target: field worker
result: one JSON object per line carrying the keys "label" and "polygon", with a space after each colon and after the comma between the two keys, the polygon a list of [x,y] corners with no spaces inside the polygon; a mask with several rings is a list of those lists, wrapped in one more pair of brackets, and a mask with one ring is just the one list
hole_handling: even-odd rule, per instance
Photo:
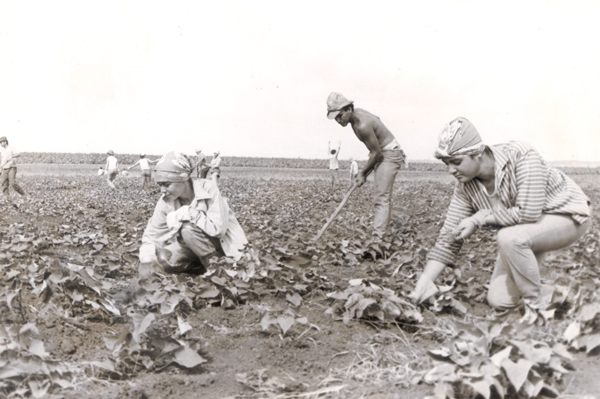
{"label": "field worker", "polygon": [[150,160],[146,158],[146,154],[140,154],[140,159],[134,164],[127,168],[127,170],[130,170],[136,166],[139,165],[141,169],[142,177],[142,190],[146,189],[147,186],[150,186],[151,182],[151,169],[150,164],[157,163],[159,159],[155,160]]}
{"label": "field worker", "polygon": [[2,188],[2,192],[5,197],[9,198],[10,196],[9,188],[11,188],[22,196],[26,195],[25,191],[18,185],[16,176],[17,170],[17,164],[16,159],[20,157],[20,154],[14,148],[10,147],[8,142],[7,137],[0,137],[0,172],[1,170],[0,185]]}
{"label": "field worker", "polygon": [[140,251],[140,263],[158,264],[167,273],[181,273],[204,274],[212,255],[225,256],[238,260],[241,255],[241,251],[247,243],[246,235],[228,205],[226,199],[222,197],[216,184],[208,179],[190,179],[194,169],[194,162],[184,154],[177,152],[169,152],[161,158],[155,168],[155,181],[159,184],[162,194],[148,223],[143,235]]}
{"label": "field worker", "polygon": [[211,178],[214,183],[218,183],[218,180],[220,176],[220,167],[222,159],[220,156],[220,152],[216,151],[213,155],[210,165]]}
{"label": "field worker", "polygon": [[540,283],[540,265],[547,252],[567,247],[581,238],[590,227],[591,212],[589,199],[577,184],[560,170],[550,167],[531,146],[522,142],[512,142],[490,146],[484,145],[478,131],[468,120],[458,117],[445,126],[439,138],[435,156],[446,164],[449,172],[458,180],[446,217],[435,246],[429,253],[426,266],[411,296],[418,304],[438,291],[433,283],[446,265],[454,264],[463,242],[479,228],[485,226],[495,226],[500,228],[497,235],[498,257],[491,278],[487,299],[491,306],[498,309],[507,309],[519,304],[521,298],[541,307],[546,305],[553,289]]}
{"label": "field worker", "polygon": [[111,189],[115,190],[116,188],[113,182],[118,174],[118,168],[117,170],[118,161],[114,154],[113,150],[109,150],[107,153],[108,156],[106,162],[105,169],[105,173],[107,177],[107,183]]}
{"label": "field worker", "polygon": [[327,118],[336,120],[343,128],[350,123],[355,134],[359,140],[365,144],[369,151],[369,158],[358,175],[355,183],[360,185],[364,184],[369,173],[374,169],[374,236],[381,238],[386,234],[392,213],[392,194],[395,178],[405,161],[405,155],[398,142],[394,136],[381,121],[378,117],[363,109],[354,108],[353,101],[348,100],[340,93],[332,92],[327,99]]}
{"label": "field worker", "polygon": [[195,169],[197,179],[198,178],[206,178],[208,172],[210,168],[207,166],[206,162],[206,158],[204,154],[202,153],[202,149],[199,148],[195,150],[196,155],[196,161],[194,169]]}
{"label": "field worker", "polygon": [[329,166],[331,176],[332,190],[337,182],[338,182],[339,164],[338,158],[341,147],[341,141],[338,141],[338,145],[337,149],[331,149],[331,143],[329,140],[328,144],[328,148]]}
{"label": "field worker", "polygon": [[350,158],[350,186],[352,186],[354,181],[357,179],[358,173],[359,171],[357,161],[352,158]]}

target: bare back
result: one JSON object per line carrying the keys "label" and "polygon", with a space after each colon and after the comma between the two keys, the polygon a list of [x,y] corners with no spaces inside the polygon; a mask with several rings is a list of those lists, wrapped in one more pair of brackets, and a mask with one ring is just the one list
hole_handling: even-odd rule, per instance
{"label": "bare back", "polygon": [[351,125],[359,140],[366,144],[370,134],[374,133],[380,148],[384,147],[395,139],[395,137],[381,121],[379,117],[363,109],[357,108],[353,110],[357,118],[358,122]]}

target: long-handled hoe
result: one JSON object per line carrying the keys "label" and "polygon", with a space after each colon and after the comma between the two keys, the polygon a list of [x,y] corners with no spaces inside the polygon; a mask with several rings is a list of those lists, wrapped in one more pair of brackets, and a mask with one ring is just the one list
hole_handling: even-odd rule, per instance
{"label": "long-handled hoe", "polygon": [[319,240],[322,235],[331,224],[348,200],[351,195],[359,186],[356,182],[344,196],[341,202],[329,218],[326,223],[321,229],[318,233],[311,241],[313,243]]}

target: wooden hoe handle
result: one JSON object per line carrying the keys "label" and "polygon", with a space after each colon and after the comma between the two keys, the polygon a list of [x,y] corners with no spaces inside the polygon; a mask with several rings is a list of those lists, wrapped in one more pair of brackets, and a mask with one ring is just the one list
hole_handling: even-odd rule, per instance
{"label": "wooden hoe handle", "polygon": [[322,235],[331,224],[341,210],[344,206],[351,195],[359,186],[356,182],[344,196],[343,200],[341,202],[333,213],[329,218],[326,223],[321,229],[315,237],[311,240],[313,243],[319,240]]}

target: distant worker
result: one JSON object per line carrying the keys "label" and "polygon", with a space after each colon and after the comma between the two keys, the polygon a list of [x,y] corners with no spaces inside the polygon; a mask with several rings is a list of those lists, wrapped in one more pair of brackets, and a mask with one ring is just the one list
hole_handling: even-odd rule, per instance
{"label": "distant worker", "polygon": [[114,154],[113,150],[109,150],[107,153],[108,156],[106,162],[105,168],[104,168],[108,184],[111,189],[115,190],[116,188],[113,182],[118,174],[118,168],[117,170],[118,161]]}
{"label": "distant worker", "polygon": [[196,149],[195,154],[196,152],[196,161],[194,169],[197,178],[206,178],[207,175],[210,168],[206,163],[206,158],[204,154],[202,153],[202,149]]}
{"label": "distant worker", "polygon": [[350,186],[352,186],[356,180],[358,175],[358,171],[359,172],[357,161],[352,158],[350,158],[350,163],[351,161],[350,168]]}
{"label": "distant worker", "polygon": [[220,152],[219,151],[215,151],[212,159],[210,165],[211,178],[214,183],[217,184],[220,176],[220,167],[222,159],[220,156]]}
{"label": "distant worker", "polygon": [[136,166],[139,165],[141,169],[142,177],[142,190],[146,189],[147,186],[150,186],[151,182],[151,174],[152,170],[149,164],[157,163],[158,159],[154,160],[150,160],[146,158],[146,154],[140,154],[140,159],[134,164],[127,168],[127,170],[130,170]]}
{"label": "distant worker", "polygon": [[10,198],[9,188],[11,188],[22,196],[26,195],[25,191],[18,185],[16,176],[17,172],[17,167],[16,158],[20,158],[20,154],[13,147],[9,147],[7,137],[0,137],[0,144],[2,148],[0,151],[0,171],[1,169],[0,185],[2,188],[2,192],[5,197]]}
{"label": "distant worker", "polygon": [[331,149],[331,143],[329,140],[328,145],[329,169],[330,169],[332,188],[333,189],[338,182],[339,178],[338,174],[339,172],[339,163],[338,158],[341,147],[341,141],[338,141],[338,145],[337,149]]}
{"label": "distant worker", "polygon": [[374,236],[381,238],[386,234],[392,212],[392,196],[393,186],[397,173],[405,163],[406,156],[395,137],[381,121],[380,118],[363,109],[354,108],[353,101],[348,100],[340,93],[332,92],[327,99],[327,118],[336,120],[343,128],[350,123],[357,138],[366,145],[370,152],[368,160],[357,176],[356,183],[360,185],[364,184],[370,172],[374,169]]}
{"label": "distant worker", "polygon": [[235,260],[239,260],[247,243],[245,233],[217,187],[211,180],[191,178],[194,171],[194,162],[184,154],[176,152],[169,152],[161,158],[155,168],[155,180],[160,187],[162,195],[158,202],[143,234],[139,257],[141,265],[158,266],[166,273],[175,273],[204,274],[208,268],[210,257],[214,255],[231,257]]}

